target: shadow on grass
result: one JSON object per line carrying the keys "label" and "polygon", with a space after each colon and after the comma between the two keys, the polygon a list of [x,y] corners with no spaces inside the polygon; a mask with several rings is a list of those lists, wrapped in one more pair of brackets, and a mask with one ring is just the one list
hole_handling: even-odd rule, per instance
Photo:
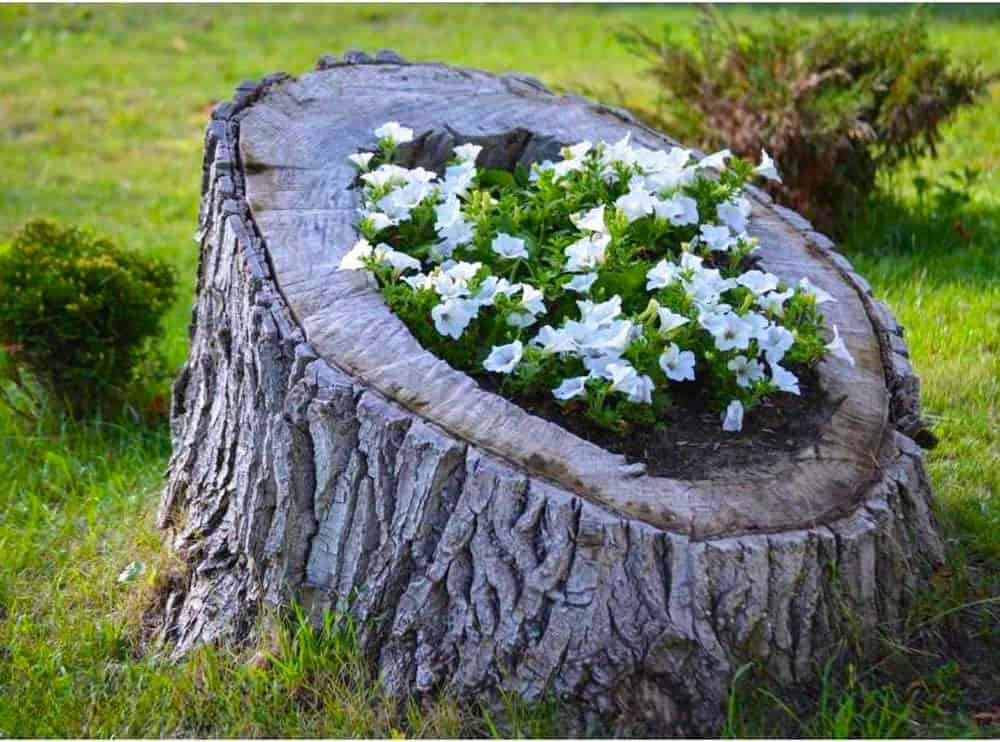
{"label": "shadow on grass", "polygon": [[860,258],[867,268],[884,275],[887,280],[910,281],[916,278],[926,285],[933,287],[959,283],[966,288],[986,289],[996,287],[1000,271],[1000,251],[996,248],[1000,237],[1000,208],[972,200],[972,188],[955,181],[962,176],[950,174],[945,181],[925,189],[914,204],[904,202],[883,190],[875,193],[861,212],[850,219],[840,241],[842,248],[854,258]]}
{"label": "shadow on grass", "polygon": [[731,689],[722,736],[732,738],[765,737],[846,738],[963,737],[995,737],[1000,726],[996,703],[1000,696],[1000,675],[996,671],[1000,648],[1000,572],[986,565],[975,569],[959,554],[953,554],[946,565],[932,577],[933,589],[920,594],[900,621],[882,626],[878,631],[876,651],[860,662],[846,641],[820,670],[818,682],[792,687],[782,687],[752,665],[742,668]]}

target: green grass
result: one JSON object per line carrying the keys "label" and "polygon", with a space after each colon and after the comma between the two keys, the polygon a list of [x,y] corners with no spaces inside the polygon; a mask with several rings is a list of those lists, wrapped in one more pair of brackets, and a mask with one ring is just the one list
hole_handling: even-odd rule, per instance
{"label": "green grass", "polygon": [[[174,367],[183,362],[196,259],[194,242],[203,126],[212,103],[229,96],[236,82],[282,69],[294,73],[310,68],[321,52],[390,47],[413,59],[440,60],[494,70],[529,71],[557,89],[626,90],[631,102],[649,104],[654,94],[636,62],[615,44],[614,31],[629,23],[689,25],[696,13],[690,8],[567,6],[230,6],[0,7],[0,242],[32,217],[90,224],[123,244],[162,256],[178,267],[187,288],[165,323],[164,350]],[[524,709],[512,701],[503,715],[441,703],[422,710],[390,708],[357,660],[349,624],[332,622],[319,632],[287,620],[265,657],[207,649],[176,666],[139,653],[143,602],[172,569],[151,521],[170,445],[166,430],[124,422],[17,421],[0,409],[0,736],[131,736],[559,734],[556,708]],[[938,160],[917,163],[883,182],[882,193],[851,229],[843,247],[906,327],[913,362],[923,381],[924,408],[942,442],[927,458],[950,548],[949,563],[902,627],[887,627],[881,659],[863,668],[834,664],[818,687],[780,694],[746,675],[737,685],[726,731],[729,735],[866,736],[990,735],[971,715],[990,710],[1000,694],[1000,373],[1000,86],[994,84],[989,100],[965,112],[948,128]],[[938,7],[933,14],[932,41],[1000,72],[995,50],[1000,13],[989,7]],[[946,172],[968,165],[984,171],[971,203],[954,212],[917,196],[917,175],[939,183]],[[822,6],[795,8],[796,13],[853,16],[901,9]],[[774,22],[774,8],[727,8],[755,22]],[[144,565],[136,579],[120,583],[117,576],[134,560]]]}

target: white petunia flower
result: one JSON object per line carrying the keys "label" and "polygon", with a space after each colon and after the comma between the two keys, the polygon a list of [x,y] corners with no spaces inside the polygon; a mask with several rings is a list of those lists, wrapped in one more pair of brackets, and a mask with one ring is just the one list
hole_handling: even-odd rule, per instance
{"label": "white petunia flower", "polygon": [[360,177],[365,183],[374,188],[381,188],[387,186],[395,187],[405,185],[408,181],[406,169],[400,167],[396,165],[387,163],[381,165],[374,171],[363,173]]}
{"label": "white petunia flower", "polygon": [[795,374],[785,369],[777,363],[771,363],[771,381],[779,391],[790,393],[796,395],[800,395],[799,381]]}
{"label": "white petunia flower", "polygon": [[518,310],[510,314],[507,319],[508,324],[518,327],[527,327],[534,323],[538,315],[545,314],[546,308],[543,300],[544,296],[543,292],[528,284],[519,284],[522,296],[518,306]]}
{"label": "white petunia flower", "polygon": [[572,215],[570,219],[574,226],[583,231],[606,233],[607,229],[605,222],[605,206],[603,204],[586,212],[582,212]]}
{"label": "white petunia flower", "polygon": [[759,296],[767,292],[776,290],[780,281],[777,276],[757,270],[750,270],[736,278],[736,282],[750,290],[755,296]]}
{"label": "white petunia flower", "polygon": [[738,432],[742,430],[744,413],[744,409],[742,403],[738,400],[732,400],[729,404],[722,416],[722,427],[725,432]]}
{"label": "white petunia flower", "polygon": [[742,355],[738,355],[727,363],[727,368],[735,374],[737,384],[742,387],[747,388],[751,386],[754,381],[764,378],[764,368],[762,364],[755,360],[749,359]]}
{"label": "white petunia flower", "polygon": [[436,181],[438,177],[436,172],[420,167],[410,169],[402,168],[406,175],[407,180],[410,182],[415,182],[432,183]]}
{"label": "white petunia flower", "polygon": [[609,234],[594,233],[575,242],[565,248],[563,253],[568,257],[564,269],[568,272],[585,272],[590,271],[604,262],[607,248],[611,239]]}
{"label": "white petunia flower", "polygon": [[574,275],[572,279],[564,285],[564,288],[584,294],[588,293],[599,276],[596,272],[587,273]]}
{"label": "white petunia flower", "polygon": [[652,392],[656,388],[652,378],[647,375],[641,375],[631,386],[628,397],[629,401],[648,404],[652,404]]}
{"label": "white petunia flower", "polygon": [[432,288],[444,299],[466,297],[469,292],[468,282],[476,275],[482,264],[478,262],[474,263],[458,262],[445,269],[431,273]]}
{"label": "white petunia flower", "polygon": [[475,230],[472,224],[460,218],[449,224],[441,226],[437,229],[439,237],[455,247],[467,244],[473,240],[475,235]]}
{"label": "white petunia flower", "polygon": [[826,349],[830,354],[847,362],[851,367],[855,367],[855,361],[852,355],[851,355],[839,333],[837,326],[833,325],[834,338],[826,345]]}
{"label": "white petunia flower", "polygon": [[460,298],[450,298],[435,306],[430,312],[437,331],[441,334],[458,340],[466,328],[478,312],[478,307],[475,302]]}
{"label": "white petunia flower", "polygon": [[669,163],[669,157],[667,153],[661,150],[651,149],[640,146],[633,149],[633,156],[634,164],[644,173],[658,172],[666,168]]}
{"label": "white petunia flower", "polygon": [[684,287],[686,295],[690,298],[695,305],[701,310],[718,305],[721,301],[721,294],[715,283],[707,280],[700,276],[695,276],[693,279],[685,283]]}
{"label": "white petunia flower", "polygon": [[461,203],[456,196],[449,196],[442,201],[435,205],[434,209],[436,218],[435,229],[439,231],[463,220],[461,208]]}
{"label": "white petunia flower", "polygon": [[671,343],[659,357],[659,366],[668,378],[676,381],[695,380],[695,354],[691,351],[681,350],[676,343]]}
{"label": "white petunia flower", "polygon": [[467,143],[453,148],[454,153],[462,162],[475,162],[483,148],[482,146],[471,143]]}
{"label": "white petunia flower", "polygon": [[640,218],[647,216],[653,212],[656,200],[650,192],[641,184],[634,182],[630,185],[630,190],[615,201],[616,207],[622,211],[630,224]]}
{"label": "white petunia flower", "polygon": [[653,149],[640,148],[636,150],[634,155],[635,163],[646,174],[671,173],[680,173],[691,158],[691,151],[677,147],[671,147],[668,151]]}
{"label": "white petunia flower", "polygon": [[732,307],[727,304],[720,303],[718,304],[699,305],[698,323],[702,328],[711,333],[714,329],[719,329],[725,318],[728,314],[732,312]]}
{"label": "white petunia flower", "polygon": [[674,226],[681,226],[697,224],[699,219],[697,203],[693,198],[683,195],[676,195],[668,199],[655,201],[653,208],[656,217],[670,221]]}
{"label": "white petunia flower", "polygon": [[458,220],[439,230],[438,235],[443,241],[432,247],[432,257],[441,260],[451,257],[457,247],[468,244],[475,238],[475,231],[473,225],[463,220]]}
{"label": "white petunia flower", "polygon": [[700,228],[699,240],[713,251],[726,252],[733,248],[737,242],[727,226],[723,225],[717,225],[703,224]]}
{"label": "white petunia flower", "polygon": [[782,182],[780,175],[777,170],[776,165],[766,151],[762,149],[761,155],[762,155],[761,163],[756,167],[754,172],[768,179],[776,181],[780,183]]}
{"label": "white petunia flower", "polygon": [[724,278],[718,269],[699,269],[689,278],[684,280],[684,291],[700,308],[720,303],[722,293],[736,287],[735,280]]}
{"label": "white petunia flower", "polygon": [[362,218],[368,220],[371,224],[375,232],[379,232],[397,223],[387,215],[378,211],[372,211],[362,214]]}
{"label": "white petunia flower", "polygon": [[398,187],[416,182],[423,183],[432,183],[437,177],[436,173],[420,167],[412,169],[408,169],[391,163],[386,163],[379,166],[376,170],[362,174],[361,179],[372,187],[380,188],[385,186]]}
{"label": "white petunia flower", "polygon": [[588,371],[588,378],[600,378],[609,380],[612,378],[609,370],[610,366],[620,361],[620,355],[612,354],[601,355],[585,355],[582,359],[585,367]]}
{"label": "white petunia flower", "polygon": [[581,158],[577,159],[566,159],[550,165],[550,169],[553,173],[555,181],[560,181],[567,175],[573,172],[577,172],[583,170],[585,166],[585,161]]}
{"label": "white petunia flower", "polygon": [[564,380],[558,387],[553,390],[553,396],[562,401],[565,401],[576,397],[585,396],[587,376],[580,376],[578,377],[571,377]]}
{"label": "white petunia flower", "polygon": [[645,375],[639,375],[635,368],[625,361],[617,363],[609,364],[607,369],[611,376],[611,390],[625,393],[629,401],[640,403],[652,403],[651,394],[654,386],[651,378]]}
{"label": "white petunia flower", "polygon": [[657,309],[660,325],[659,332],[665,335],[673,330],[690,322],[689,318],[683,315],[675,313],[668,308],[660,307]]}
{"label": "white petunia flower", "polygon": [[[625,320],[614,320],[608,324],[597,328],[586,328],[583,333],[577,333],[575,338],[582,351],[586,354],[592,356],[611,356],[620,357],[633,336],[635,326],[632,322]],[[567,322],[567,330],[578,329]]]}
{"label": "white petunia flower", "polygon": [[529,284],[524,283],[520,284],[522,294],[521,305],[528,311],[535,315],[546,313],[546,308],[543,301],[544,295],[542,291]]}
{"label": "white petunia flower", "polygon": [[419,260],[407,254],[393,249],[385,243],[381,243],[374,249],[373,254],[378,260],[380,264],[390,264],[396,271],[403,272],[410,270],[421,270],[422,266]]}
{"label": "white petunia flower", "polygon": [[348,158],[357,168],[363,172],[366,172],[369,168],[370,162],[374,156],[374,153],[368,152],[359,152],[349,156]]}
{"label": "white petunia flower", "polygon": [[373,253],[373,247],[366,239],[360,239],[354,245],[342,258],[339,265],[338,270],[362,270],[366,269],[365,260],[371,257]]}
{"label": "white petunia flower", "polygon": [[[575,341],[586,363],[586,359],[608,356],[619,358],[635,335],[638,328],[631,321],[615,319],[610,315],[616,310],[607,306],[610,302],[591,306],[595,309],[583,313],[582,321],[567,320],[562,327]],[[590,302],[578,302],[578,305],[591,304]]]}
{"label": "white petunia flower", "polygon": [[564,353],[575,353],[578,349],[577,343],[571,335],[564,329],[556,329],[549,325],[546,325],[541,328],[531,343],[541,349],[543,353],[549,354]]}
{"label": "white petunia flower", "polygon": [[673,283],[681,275],[681,268],[675,264],[663,259],[647,272],[646,277],[647,277],[646,290],[651,291],[666,287]]}
{"label": "white petunia flower", "polygon": [[799,290],[814,297],[817,305],[825,303],[838,301],[831,294],[811,283],[807,277],[803,277],[799,283]]}
{"label": "white petunia flower", "polygon": [[648,189],[659,195],[692,181],[696,173],[695,168],[687,166],[691,156],[691,152],[685,149],[674,147],[667,152],[646,150],[637,155],[637,163],[644,174],[644,181]]}
{"label": "white petunia flower", "polygon": [[508,374],[511,373],[520,361],[523,355],[523,344],[518,340],[512,341],[512,343],[500,346],[493,346],[492,350],[488,357],[484,360],[483,365],[486,370],[496,373]]}
{"label": "white petunia flower", "polygon": [[432,288],[432,283],[429,275],[421,273],[410,276],[405,276],[401,279],[415,290],[422,290]]}
{"label": "white petunia flower", "polygon": [[584,157],[593,147],[593,143],[586,140],[570,146],[566,147],[566,159],[578,159]]}
{"label": "white petunia flower", "polygon": [[783,292],[778,292],[774,291],[756,298],[755,302],[763,311],[772,313],[779,317],[783,316],[784,312],[784,304],[793,294],[793,290],[789,289]]}
{"label": "white petunia flower", "polygon": [[601,161],[608,166],[614,163],[618,163],[626,165],[633,165],[636,161],[636,153],[631,144],[631,132],[625,134],[622,138],[613,144],[605,146]]}
{"label": "white petunia flower", "polygon": [[718,205],[716,211],[717,217],[721,222],[729,227],[734,233],[739,234],[745,231],[748,224],[751,211],[751,203],[744,197],[740,197],[724,202]]}
{"label": "white petunia flower", "polygon": [[431,246],[429,253],[430,261],[442,264],[452,259],[457,245],[447,240]]}
{"label": "white petunia flower", "polygon": [[761,333],[757,334],[757,346],[771,364],[779,363],[794,343],[794,334],[780,325],[771,324]]}
{"label": "white petunia flower", "polygon": [[525,240],[517,238],[505,233],[498,233],[491,243],[491,249],[497,254],[504,258],[511,259],[528,258],[529,255],[525,245]]}
{"label": "white petunia flower", "polygon": [[453,165],[446,168],[445,177],[441,185],[441,194],[446,198],[453,196],[465,197],[469,190],[476,175],[476,169],[473,161],[464,161],[457,165]]}
{"label": "white petunia flower", "polygon": [[480,306],[489,306],[493,305],[498,294],[503,294],[509,296],[520,288],[513,285],[505,278],[490,275],[485,278],[479,286],[471,299]]}
{"label": "white petunia flower", "polygon": [[391,121],[374,130],[374,135],[380,139],[386,139],[395,144],[400,144],[409,142],[413,140],[413,130],[402,126],[397,121]]}
{"label": "white petunia flower", "polygon": [[680,265],[683,270],[688,271],[701,271],[703,263],[703,258],[691,252],[684,252],[681,257]]}
{"label": "white petunia flower", "polygon": [[445,274],[457,281],[468,282],[477,274],[482,267],[482,263],[478,262],[471,262],[459,261],[443,269]]}
{"label": "white petunia flower", "polygon": [[589,300],[581,300],[576,302],[581,314],[581,323],[586,326],[594,328],[608,324],[621,314],[621,295],[615,295],[602,303],[595,303]]}
{"label": "white petunia flower", "polygon": [[745,350],[749,345],[751,338],[751,329],[750,325],[733,312],[719,316],[718,322],[708,328],[714,337],[716,348],[721,351],[732,350]]}
{"label": "white petunia flower", "polygon": [[535,322],[535,316],[530,312],[512,312],[507,315],[507,324],[513,327],[531,327]]}
{"label": "white petunia flower", "polygon": [[712,168],[720,171],[726,169],[725,161],[733,155],[729,149],[723,149],[700,160],[697,164],[697,168]]}
{"label": "white petunia flower", "polygon": [[391,218],[400,221],[409,220],[410,211],[435,192],[435,186],[429,183],[418,180],[413,180],[400,188],[394,189],[377,202],[377,207]]}
{"label": "white petunia flower", "polygon": [[751,338],[759,338],[769,327],[771,323],[765,316],[755,312],[747,312],[740,317],[747,324],[750,329]]}

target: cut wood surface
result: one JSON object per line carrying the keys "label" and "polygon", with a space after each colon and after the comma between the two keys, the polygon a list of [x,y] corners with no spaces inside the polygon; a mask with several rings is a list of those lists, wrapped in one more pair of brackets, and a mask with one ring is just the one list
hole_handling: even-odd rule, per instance
{"label": "cut wood surface", "polygon": [[761,265],[791,283],[805,277],[838,300],[822,306],[828,323],[837,326],[857,364],[828,357],[819,366],[819,381],[829,401],[829,419],[815,440],[764,465],[720,470],[697,481],[657,477],[494,394],[421,347],[363,274],[335,270],[352,243],[359,196],[348,154],[373,146],[373,128],[396,119],[419,135],[406,156],[428,167],[443,162],[454,143],[484,143],[487,165],[505,167],[549,157],[564,143],[631,136],[638,144],[661,148],[675,143],[624,114],[574,96],[554,96],[532,78],[405,62],[391,52],[323,59],[317,70],[296,79],[282,74],[241,85],[233,102],[219,105],[208,128],[200,219],[201,261],[190,356],[174,390],[172,459],[159,517],[189,570],[157,611],[160,634],[179,656],[199,642],[246,640],[262,607],[302,601],[317,615],[326,607],[351,611],[360,622],[363,645],[388,690],[400,697],[440,691],[483,699],[504,688],[533,701],[551,692],[596,717],[661,733],[709,733],[717,728],[728,683],[736,667],[752,659],[782,682],[807,681],[851,624],[869,632],[896,619],[941,553],[921,453],[911,438],[921,431],[917,381],[909,366],[901,329],[833,245],[801,218],[754,189],[752,233],[761,240]]}

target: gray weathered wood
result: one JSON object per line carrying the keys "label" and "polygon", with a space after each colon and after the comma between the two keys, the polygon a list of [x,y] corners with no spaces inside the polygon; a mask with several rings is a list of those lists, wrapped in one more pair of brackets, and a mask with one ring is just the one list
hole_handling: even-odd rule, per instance
{"label": "gray weathered wood", "polygon": [[728,682],[737,666],[753,659],[783,683],[808,680],[849,622],[867,631],[898,618],[929,567],[942,559],[921,452],[909,437],[921,429],[916,380],[907,361],[901,328],[832,244],[801,218],[754,190],[754,218],[764,267],[791,281],[804,276],[838,298],[827,318],[838,325],[858,365],[827,359],[819,368],[821,385],[838,403],[817,441],[773,463],[686,482],[654,476],[493,394],[422,349],[361,274],[335,272],[341,256],[355,240],[352,225],[357,196],[346,156],[371,142],[371,129],[390,118],[434,136],[417,143],[425,158],[451,140],[492,141],[498,157],[532,158],[555,142],[632,137],[650,147],[670,142],[626,115],[573,96],[555,97],[533,78],[406,63],[389,51],[369,57],[360,52],[322,60],[316,71],[297,79],[280,74],[239,86],[234,102],[219,105],[207,130],[200,229],[201,256],[190,357],[175,386],[172,416],[174,451],[158,517],[189,572],[159,612],[160,634],[179,656],[200,642],[245,640],[261,607],[303,601],[318,615],[327,606],[349,610],[360,620],[362,642],[387,688],[399,696],[445,691],[479,698],[505,687],[531,700],[552,692],[602,717],[643,722],[654,733],[712,732],[718,724]]}

